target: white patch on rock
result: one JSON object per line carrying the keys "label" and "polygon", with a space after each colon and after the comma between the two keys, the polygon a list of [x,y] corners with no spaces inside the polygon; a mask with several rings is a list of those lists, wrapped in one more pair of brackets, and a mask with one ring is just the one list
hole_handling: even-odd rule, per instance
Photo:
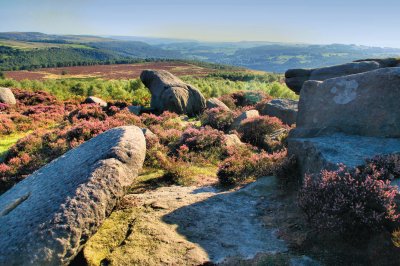
{"label": "white patch on rock", "polygon": [[337,83],[337,86],[334,87],[330,90],[332,94],[336,94],[333,98],[334,102],[337,104],[346,104],[352,101],[356,98],[357,94],[358,82],[355,80],[346,81],[342,80]]}

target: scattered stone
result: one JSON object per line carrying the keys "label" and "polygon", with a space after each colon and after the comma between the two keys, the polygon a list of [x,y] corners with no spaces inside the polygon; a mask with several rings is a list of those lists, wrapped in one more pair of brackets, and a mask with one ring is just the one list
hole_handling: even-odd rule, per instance
{"label": "scattered stone", "polygon": [[106,102],[103,100],[97,97],[93,96],[89,96],[88,99],[87,97],[83,103],[88,104],[96,104],[102,107],[107,107],[107,102]]}
{"label": "scattered stone", "polygon": [[234,119],[234,120],[231,126],[231,130],[235,130],[239,128],[240,124],[246,119],[248,118],[252,118],[259,117],[260,116],[258,111],[256,110],[249,110],[244,112]]}
{"label": "scattered stone", "polygon": [[266,115],[275,117],[279,118],[282,122],[286,124],[291,125],[296,123],[296,120],[298,108],[298,101],[294,100],[286,99],[275,99],[271,101],[264,104],[260,109],[260,114],[262,115]]}
{"label": "scattered stone", "polygon": [[14,95],[10,88],[0,88],[0,103],[6,103],[4,104],[14,105],[16,104],[16,100]]}
{"label": "scattered stone", "polygon": [[400,111],[398,103],[398,99],[400,99],[400,68],[384,68],[373,71],[321,81],[307,81],[304,85],[300,95],[298,115],[297,116],[297,128],[291,131],[291,136],[296,137],[310,137],[324,135],[337,132],[353,135],[384,137],[400,137]]}
{"label": "scattered stone", "polygon": [[128,106],[128,110],[132,113],[136,115],[140,115],[142,110],[142,106]]}
{"label": "scattered stone", "polygon": [[177,77],[166,71],[162,70],[144,70],[140,75],[141,80],[150,91],[152,96],[151,101],[151,106],[156,112],[161,113],[164,111],[169,111],[181,114],[186,114],[191,117],[202,113],[206,107],[206,101],[205,99],[199,90],[190,85],[185,83]]}
{"label": "scattered stone", "polygon": [[324,80],[343,76],[361,73],[374,70],[381,68],[391,67],[395,67],[400,66],[400,60],[392,58],[386,59],[371,59],[355,61],[351,63],[327,67],[312,69],[289,69],[285,74],[285,81],[288,87],[297,94],[299,94],[305,81],[310,80],[324,81]]}
{"label": "scattered stone", "polygon": [[142,131],[146,139],[149,138],[157,138],[157,135],[153,133],[150,129],[144,128],[142,128]]}
{"label": "scattered stone", "polygon": [[216,98],[209,98],[206,103],[206,107],[209,109],[216,108],[220,108],[224,110],[228,111],[231,109],[223,103],[223,102]]}
{"label": "scattered stone", "polygon": [[236,134],[229,134],[225,135],[225,145],[228,147],[234,147],[241,146],[245,145]]}
{"label": "scattered stone", "polygon": [[77,254],[85,243],[97,230],[119,201],[124,195],[127,187],[131,184],[143,164],[146,152],[144,135],[137,126],[127,126],[112,129],[88,141],[33,173],[0,196],[0,265],[67,265]]}

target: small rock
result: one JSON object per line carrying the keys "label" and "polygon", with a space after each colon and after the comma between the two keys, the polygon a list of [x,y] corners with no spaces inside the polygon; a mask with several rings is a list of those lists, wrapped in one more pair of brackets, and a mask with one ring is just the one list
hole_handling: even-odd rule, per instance
{"label": "small rock", "polygon": [[279,118],[282,122],[288,125],[296,124],[296,120],[298,108],[298,101],[294,100],[286,99],[275,99],[271,101],[262,106],[259,110],[261,115],[266,115],[275,117]]}
{"label": "small rock", "polygon": [[128,110],[132,113],[136,115],[140,115],[140,114],[142,110],[142,106],[128,106]]}
{"label": "small rock", "polygon": [[107,107],[107,102],[106,102],[103,100],[97,97],[93,96],[89,96],[88,99],[87,97],[83,103],[88,104],[97,104],[101,106],[102,107]]}
{"label": "small rock", "polygon": [[226,135],[225,136],[225,145],[228,147],[233,147],[245,145],[236,134],[228,134]]}
{"label": "small rock", "polygon": [[216,108],[220,108],[226,111],[228,111],[230,110],[228,106],[226,106],[223,102],[216,98],[209,98],[206,103],[206,107],[209,109]]}
{"label": "small rock", "polygon": [[242,113],[242,114],[235,118],[231,126],[231,130],[235,130],[239,128],[240,125],[245,119],[250,118],[258,117],[260,116],[258,111],[256,110],[250,110]]}
{"label": "small rock", "polygon": [[11,90],[12,89],[6,88],[0,88],[0,102],[3,103],[11,105],[15,105],[16,104],[16,100],[14,95]]}

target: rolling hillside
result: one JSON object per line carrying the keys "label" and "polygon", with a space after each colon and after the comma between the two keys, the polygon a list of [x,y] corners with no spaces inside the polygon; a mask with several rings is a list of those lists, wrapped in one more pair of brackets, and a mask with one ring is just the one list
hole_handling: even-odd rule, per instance
{"label": "rolling hillside", "polygon": [[400,56],[400,49],[337,44],[325,45],[292,44],[265,42],[200,42],[192,40],[182,40],[155,38],[127,37],[104,37],[81,35],[50,35],[32,32],[10,32],[8,33],[0,33],[0,71],[15,70],[25,70],[49,67],[59,67],[101,64],[132,63],[140,59],[174,59],[197,60],[206,62],[238,66],[258,70],[281,73],[290,68],[311,68],[339,64],[359,59],[373,58],[396,57]]}

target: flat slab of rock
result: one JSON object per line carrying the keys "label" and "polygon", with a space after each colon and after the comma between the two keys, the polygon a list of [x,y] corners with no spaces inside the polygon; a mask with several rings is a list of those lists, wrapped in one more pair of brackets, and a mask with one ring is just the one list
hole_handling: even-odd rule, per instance
{"label": "flat slab of rock", "polygon": [[12,89],[6,88],[0,88],[0,103],[11,104],[9,105],[14,105],[16,104],[16,100],[14,95],[11,90]]}
{"label": "flat slab of rock", "polygon": [[280,119],[283,123],[290,125],[295,124],[298,110],[298,101],[289,99],[275,99],[268,102],[263,106],[261,107],[260,112],[261,115],[266,115],[276,117]]}
{"label": "flat slab of rock", "polygon": [[206,107],[206,101],[204,97],[198,89],[184,82],[169,72],[162,70],[144,70],[140,76],[142,82],[150,91],[152,96],[151,101],[151,106],[156,112],[161,113],[164,111],[170,111],[179,114],[185,114],[189,116],[195,116],[201,114]]}
{"label": "flat slab of rock", "polygon": [[228,111],[231,109],[223,103],[223,102],[216,98],[209,98],[206,103],[206,107],[209,109],[216,108],[220,108],[226,111]]}
{"label": "flat slab of rock", "polygon": [[313,69],[290,69],[286,71],[285,76],[285,81],[288,87],[293,91],[298,94],[299,94],[301,90],[304,83],[308,80],[312,80],[323,81],[327,79],[349,75],[361,73],[378,69],[380,68],[393,67],[399,66],[400,60],[393,58],[388,58],[386,59],[372,59],[360,60],[345,64]]}
{"label": "flat slab of rock", "polygon": [[144,137],[140,128],[133,126],[112,129],[92,139],[72,150],[35,172],[0,196],[0,265],[67,265],[80,250],[82,246],[95,232],[125,193],[125,189],[132,183],[143,163],[146,150]]}
{"label": "flat slab of rock", "polygon": [[400,100],[400,68],[385,68],[359,74],[351,75],[322,81],[307,81],[304,85],[300,95],[297,119],[297,128],[291,132],[291,136],[296,137],[307,137],[323,135],[327,132],[341,132],[347,134],[366,136],[387,137],[400,137],[400,111],[398,98]]}
{"label": "flat slab of rock", "polygon": [[99,98],[94,96],[89,96],[91,97],[86,98],[84,102],[82,103],[92,104],[96,104],[102,107],[107,107],[107,102],[106,102],[103,100]]}
{"label": "flat slab of rock", "polygon": [[142,194],[131,194],[124,197],[124,208],[113,213],[96,235],[91,238],[84,249],[84,255],[90,265],[101,265],[100,261],[107,262],[111,265],[202,265],[209,261],[217,263],[231,257],[246,258],[252,258],[259,253],[273,254],[287,251],[286,243],[276,237],[276,229],[263,223],[261,209],[274,204],[273,199],[277,190],[277,180],[273,177],[265,177],[237,191],[226,191],[222,192],[212,187],[181,187],[175,186],[159,188],[153,191]]}
{"label": "flat slab of rock", "polygon": [[342,163],[349,167],[355,167],[364,164],[365,159],[374,157],[375,156],[400,152],[400,139],[394,138],[363,137],[359,136],[340,134],[333,134],[333,135],[310,138],[288,138],[288,152],[289,156],[294,155],[297,159],[299,163],[301,174],[310,173],[319,173],[322,169],[337,170],[337,164]]}

